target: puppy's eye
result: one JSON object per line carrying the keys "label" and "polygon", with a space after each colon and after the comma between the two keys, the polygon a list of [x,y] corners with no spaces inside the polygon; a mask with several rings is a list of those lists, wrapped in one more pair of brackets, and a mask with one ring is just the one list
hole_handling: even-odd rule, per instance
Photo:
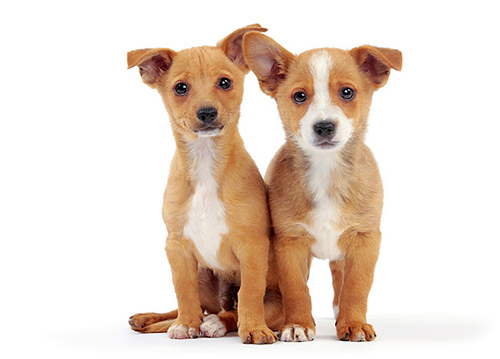
{"label": "puppy's eye", "polygon": [[339,96],[344,100],[348,101],[352,100],[355,96],[355,90],[349,87],[342,87],[339,92]]}
{"label": "puppy's eye", "polygon": [[187,95],[189,91],[189,88],[187,84],[183,82],[179,82],[174,86],[174,90],[176,94],[176,95],[181,96]]}
{"label": "puppy's eye", "polygon": [[292,96],[294,102],[298,104],[301,104],[305,102],[308,98],[306,93],[302,91],[296,91]]}
{"label": "puppy's eye", "polygon": [[224,77],[220,79],[218,83],[218,87],[219,87],[224,90],[226,90],[230,89],[232,85],[232,81],[229,79]]}

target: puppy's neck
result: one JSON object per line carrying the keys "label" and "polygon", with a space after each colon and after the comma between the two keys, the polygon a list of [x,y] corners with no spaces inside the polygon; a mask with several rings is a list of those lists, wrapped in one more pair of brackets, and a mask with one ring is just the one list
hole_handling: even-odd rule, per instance
{"label": "puppy's neck", "polygon": [[237,130],[232,130],[229,128],[223,130],[230,130],[216,136],[210,137],[201,137],[194,135],[187,136],[177,133],[175,137],[180,164],[186,170],[188,175],[191,179],[196,181],[204,178],[204,176],[223,173],[228,170],[228,159],[234,158],[238,147],[238,143],[242,142],[241,138]]}
{"label": "puppy's neck", "polygon": [[350,141],[342,148],[335,151],[319,151],[312,149],[303,147],[295,140],[290,141],[296,152],[299,162],[299,166],[303,169],[305,178],[310,186],[312,181],[318,186],[323,186],[333,184],[337,187],[341,186],[345,188],[349,187],[350,174],[354,170],[353,165],[354,159],[356,155],[356,144]]}
{"label": "puppy's neck", "polygon": [[197,182],[206,182],[207,179],[212,176],[215,171],[217,164],[220,159],[220,150],[212,137],[201,137],[196,140],[190,141],[187,145],[187,156],[191,165],[187,168],[189,168],[190,177]]}

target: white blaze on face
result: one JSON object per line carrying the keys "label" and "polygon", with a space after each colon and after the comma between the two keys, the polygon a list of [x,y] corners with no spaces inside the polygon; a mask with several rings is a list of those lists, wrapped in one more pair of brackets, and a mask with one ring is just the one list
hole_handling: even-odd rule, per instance
{"label": "white blaze on face", "polygon": [[[313,54],[309,61],[309,69],[313,79],[314,91],[314,95],[309,106],[308,110],[304,116],[300,121],[300,137],[298,137],[299,144],[303,149],[323,152],[341,149],[348,142],[353,130],[353,121],[347,117],[340,107],[333,104],[330,97],[329,80],[333,65],[333,59],[327,51],[322,50]],[[316,135],[313,128],[315,124],[323,121],[332,121],[336,126],[335,134],[333,141],[337,142],[336,146],[330,149],[325,149],[315,145],[316,139]]]}

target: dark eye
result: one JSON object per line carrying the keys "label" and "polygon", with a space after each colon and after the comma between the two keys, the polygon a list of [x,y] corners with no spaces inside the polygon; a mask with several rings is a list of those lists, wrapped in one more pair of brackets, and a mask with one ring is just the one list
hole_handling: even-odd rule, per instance
{"label": "dark eye", "polygon": [[187,94],[189,92],[189,88],[187,84],[182,82],[180,82],[176,84],[174,88],[175,93],[179,96],[183,96]]}
{"label": "dark eye", "polygon": [[292,97],[294,102],[298,104],[300,104],[304,103],[307,99],[308,98],[306,93],[302,91],[298,91],[294,93]]}
{"label": "dark eye", "polygon": [[349,87],[344,87],[340,89],[339,96],[344,100],[349,101],[353,99],[355,95],[355,90]]}
{"label": "dark eye", "polygon": [[220,87],[221,89],[228,90],[232,85],[232,81],[230,79],[223,77],[225,78],[221,78],[218,83],[218,87]]}

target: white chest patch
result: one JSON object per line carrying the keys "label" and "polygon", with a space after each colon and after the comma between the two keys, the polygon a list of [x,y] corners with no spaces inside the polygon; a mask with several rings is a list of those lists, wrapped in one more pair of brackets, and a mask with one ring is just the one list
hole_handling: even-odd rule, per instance
{"label": "white chest patch", "polygon": [[217,257],[220,245],[222,235],[227,233],[228,230],[225,221],[225,208],[223,203],[218,196],[218,186],[213,174],[213,170],[215,158],[215,150],[212,138],[200,138],[192,144],[190,148],[195,170],[195,178],[197,182],[188,213],[188,220],[182,233],[194,243],[199,253],[210,267],[221,269]]}
{"label": "white chest patch", "polygon": [[308,185],[313,201],[313,209],[310,214],[309,224],[304,226],[310,234],[315,237],[316,241],[311,248],[312,254],[316,257],[322,259],[336,260],[340,258],[342,254],[337,244],[337,242],[342,232],[338,225],[340,221],[341,210],[335,200],[330,193],[332,173],[338,163],[335,155],[331,153],[311,153],[310,160],[310,167],[306,175]]}

